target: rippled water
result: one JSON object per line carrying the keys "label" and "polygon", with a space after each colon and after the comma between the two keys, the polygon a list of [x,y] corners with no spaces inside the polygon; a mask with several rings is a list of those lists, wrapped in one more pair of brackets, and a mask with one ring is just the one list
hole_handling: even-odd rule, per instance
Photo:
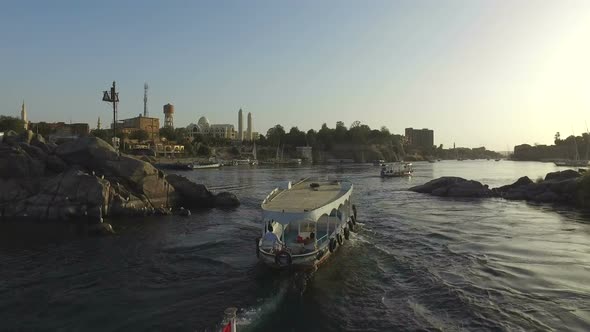
{"label": "rippled water", "polygon": [[[416,163],[416,176],[411,179],[380,179],[378,167],[367,165],[283,168],[230,168],[182,173],[217,190],[229,190],[238,194],[244,204],[235,211],[208,210],[194,213],[190,218],[176,217],[119,220],[113,223],[118,235],[101,238],[86,238],[76,234],[76,230],[32,225],[23,226],[3,225],[0,249],[0,330],[216,330],[226,307],[237,306],[240,331],[321,331],[464,330],[590,330],[590,215],[563,207],[490,199],[445,199],[404,191],[408,187],[444,175],[454,175],[481,181],[493,187],[509,183],[526,174],[533,179],[557,169],[550,164],[500,161],[444,161],[434,164]],[[351,179],[355,185],[354,195],[362,227],[329,262],[314,273],[272,273],[256,262],[254,238],[259,234],[260,200],[279,183],[304,176],[334,173]],[[43,228],[43,235],[30,231],[32,227]]]}

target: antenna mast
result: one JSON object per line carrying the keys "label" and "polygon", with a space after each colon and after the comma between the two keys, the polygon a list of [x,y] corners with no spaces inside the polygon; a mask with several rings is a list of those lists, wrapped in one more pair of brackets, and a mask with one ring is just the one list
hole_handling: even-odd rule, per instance
{"label": "antenna mast", "polygon": [[149,86],[148,87],[147,81],[144,85],[144,117],[148,117],[149,115],[147,107],[148,94],[148,90]]}

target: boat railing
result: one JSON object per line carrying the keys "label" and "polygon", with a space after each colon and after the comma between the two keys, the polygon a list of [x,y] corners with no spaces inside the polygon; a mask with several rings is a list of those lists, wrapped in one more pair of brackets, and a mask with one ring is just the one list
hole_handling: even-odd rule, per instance
{"label": "boat railing", "polygon": [[262,204],[265,204],[277,195],[280,190],[278,189],[280,188],[275,188],[271,193],[267,195],[265,199],[264,199]]}
{"label": "boat railing", "polygon": [[328,240],[329,234],[325,234],[325,235],[319,238],[318,238],[316,242],[318,247],[319,247]]}

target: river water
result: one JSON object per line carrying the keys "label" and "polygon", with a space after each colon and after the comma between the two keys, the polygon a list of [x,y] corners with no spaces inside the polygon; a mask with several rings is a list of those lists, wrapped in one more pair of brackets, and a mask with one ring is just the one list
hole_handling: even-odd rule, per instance
{"label": "river water", "polygon": [[[415,163],[416,175],[410,179],[379,178],[379,168],[369,165],[322,166],[286,168],[246,168],[236,167],[188,172],[182,174],[217,191],[233,191],[241,198],[242,206],[232,211],[217,210],[195,211],[192,216],[120,220],[114,221],[117,236],[89,238],[49,227],[40,235],[27,228],[43,225],[6,226],[0,239],[0,330],[116,331],[127,330],[180,331],[214,331],[221,322],[224,309],[231,306],[238,307],[238,331],[288,331],[529,330],[590,331],[590,214],[564,207],[491,199],[446,199],[405,191],[409,187],[440,176],[452,175],[481,181],[493,187],[514,182],[520,176],[527,175],[533,180],[557,169],[553,164],[500,161],[443,161],[436,163]],[[314,273],[274,273],[257,263],[254,240],[260,230],[260,202],[276,185],[308,175],[335,175],[351,179],[355,186],[353,198],[358,208],[361,227],[327,263]]]}

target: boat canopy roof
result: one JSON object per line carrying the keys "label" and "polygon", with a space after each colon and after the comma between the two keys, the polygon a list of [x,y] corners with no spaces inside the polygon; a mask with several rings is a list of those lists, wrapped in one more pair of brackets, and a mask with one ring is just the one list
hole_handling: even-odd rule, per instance
{"label": "boat canopy roof", "polygon": [[323,215],[330,215],[333,209],[337,209],[349,199],[352,192],[353,187],[352,183],[348,181],[332,180],[327,179],[319,180],[308,178],[298,182],[292,186],[290,182],[286,190],[277,188],[270,193],[262,203],[263,215],[263,220],[273,220],[282,224],[287,224],[291,222],[304,220],[316,222]]}

